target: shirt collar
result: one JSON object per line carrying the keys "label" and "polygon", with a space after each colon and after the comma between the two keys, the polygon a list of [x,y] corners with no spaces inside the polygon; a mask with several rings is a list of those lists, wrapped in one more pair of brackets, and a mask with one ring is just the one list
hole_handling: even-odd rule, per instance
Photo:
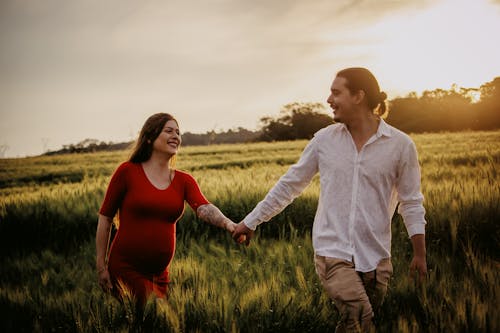
{"label": "shirt collar", "polygon": [[[388,124],[382,119],[380,119],[380,122],[376,133],[375,134],[376,137],[378,138],[382,136],[392,137],[392,132]],[[342,129],[343,130],[347,132],[348,132],[347,126],[343,123],[341,123]]]}
{"label": "shirt collar", "polygon": [[376,133],[377,137],[385,136],[390,137],[392,136],[392,132],[388,124],[382,119],[380,119],[380,122]]}

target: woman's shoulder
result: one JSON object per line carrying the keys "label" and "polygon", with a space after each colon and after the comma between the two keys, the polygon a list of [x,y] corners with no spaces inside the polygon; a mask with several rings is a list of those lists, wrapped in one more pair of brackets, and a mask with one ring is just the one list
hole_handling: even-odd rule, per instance
{"label": "woman's shoulder", "polygon": [[140,163],[135,163],[128,161],[124,161],[117,167],[115,172],[126,173],[131,172],[135,172],[139,169],[140,165]]}
{"label": "woman's shoulder", "polygon": [[118,169],[126,169],[137,168],[138,163],[134,163],[129,161],[124,161],[119,164]]}
{"label": "woman's shoulder", "polygon": [[177,169],[175,169],[175,178],[184,182],[197,182],[195,178],[189,173],[185,171]]}
{"label": "woman's shoulder", "polygon": [[192,175],[185,171],[177,169],[175,169],[175,176],[184,179],[194,179],[194,177]]}

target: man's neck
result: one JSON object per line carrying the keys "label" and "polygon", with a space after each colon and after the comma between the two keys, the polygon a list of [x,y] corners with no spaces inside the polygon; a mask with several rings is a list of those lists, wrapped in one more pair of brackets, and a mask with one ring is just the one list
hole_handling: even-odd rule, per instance
{"label": "man's neck", "polygon": [[358,151],[360,151],[364,144],[377,132],[380,121],[380,118],[375,115],[371,113],[367,113],[346,125],[357,147]]}
{"label": "man's neck", "polygon": [[377,130],[381,119],[374,114],[369,112],[365,112],[351,121],[346,125],[348,129],[353,136],[364,136],[368,135],[370,136],[374,134]]}

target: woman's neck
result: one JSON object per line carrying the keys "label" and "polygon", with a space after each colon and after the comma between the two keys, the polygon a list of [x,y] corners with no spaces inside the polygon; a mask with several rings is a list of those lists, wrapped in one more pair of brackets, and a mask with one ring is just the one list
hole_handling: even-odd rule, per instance
{"label": "woman's neck", "polygon": [[171,156],[160,155],[156,154],[153,152],[151,156],[148,160],[144,162],[144,165],[146,165],[151,168],[155,170],[163,171],[171,169],[170,168],[170,163]]}

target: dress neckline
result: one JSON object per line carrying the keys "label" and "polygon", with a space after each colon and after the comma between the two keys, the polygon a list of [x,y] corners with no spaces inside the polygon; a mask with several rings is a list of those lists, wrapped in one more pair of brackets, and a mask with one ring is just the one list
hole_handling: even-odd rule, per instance
{"label": "dress neckline", "polygon": [[173,182],[176,178],[176,170],[170,170],[170,180],[169,184],[165,187],[159,187],[154,184],[148,176],[146,172],[142,163],[140,163],[140,168],[142,171],[142,173],[147,181],[151,186],[157,190],[162,191],[168,190],[171,186]]}

